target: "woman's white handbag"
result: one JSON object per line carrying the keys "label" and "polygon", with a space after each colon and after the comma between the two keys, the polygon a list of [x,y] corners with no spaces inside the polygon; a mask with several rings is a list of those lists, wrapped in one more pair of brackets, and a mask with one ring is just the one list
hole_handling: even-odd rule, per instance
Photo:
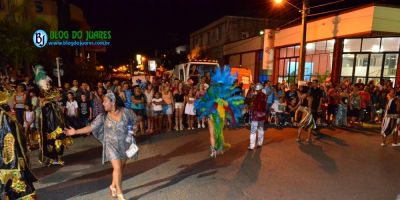
{"label": "woman's white handbag", "polygon": [[127,135],[126,142],[130,143],[130,145],[128,149],[126,150],[126,154],[128,158],[131,158],[138,153],[139,148],[138,147],[135,143],[135,141],[132,135],[129,135],[128,137]]}

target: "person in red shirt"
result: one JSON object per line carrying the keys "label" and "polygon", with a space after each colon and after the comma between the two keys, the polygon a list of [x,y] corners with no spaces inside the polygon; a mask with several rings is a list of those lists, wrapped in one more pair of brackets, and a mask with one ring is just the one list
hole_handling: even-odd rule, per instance
{"label": "person in red shirt", "polygon": [[247,148],[252,151],[255,147],[257,130],[258,132],[258,138],[257,147],[261,147],[263,142],[264,132],[264,124],[266,117],[266,101],[267,96],[262,92],[263,86],[259,83],[257,83],[255,87],[256,93],[256,95],[252,98],[251,102],[252,120],[251,124],[250,141],[250,146]]}
{"label": "person in red shirt", "polygon": [[328,127],[332,127],[334,122],[336,121],[336,116],[338,108],[339,93],[338,94],[339,85],[336,85],[336,86],[328,90],[328,109],[327,113],[328,115],[327,117]]}
{"label": "person in red shirt", "polygon": [[371,101],[371,96],[369,91],[369,87],[367,86],[366,86],[363,91],[362,90],[359,94],[361,99],[361,106],[360,119],[361,125],[366,119],[367,107],[368,107]]}

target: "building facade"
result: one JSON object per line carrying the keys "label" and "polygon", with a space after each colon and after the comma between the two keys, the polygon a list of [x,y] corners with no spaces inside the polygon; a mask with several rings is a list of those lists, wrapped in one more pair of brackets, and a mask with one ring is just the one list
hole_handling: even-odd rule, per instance
{"label": "building facade", "polygon": [[240,67],[250,69],[252,74],[253,79],[255,82],[267,80],[266,74],[262,71],[263,59],[263,45],[264,35],[259,35],[254,37],[227,44],[223,46],[223,52],[224,56],[225,64],[228,64],[233,67]]}
{"label": "building facade", "polygon": [[282,24],[282,21],[278,20],[263,19],[257,18],[244,17],[230,16],[225,16],[215,21],[195,32],[190,34],[190,49],[200,48],[202,53],[205,58],[218,60],[221,65],[225,64],[224,55],[224,45],[230,43],[237,41],[254,37],[259,35],[260,31],[266,28],[272,27],[276,27],[280,24]]}
{"label": "building facade", "polygon": [[[387,80],[389,79],[397,83],[400,78],[399,74],[400,32],[400,8],[370,4],[334,15],[325,17],[311,21],[307,23],[307,33],[306,58],[304,74],[304,80],[309,81],[312,79],[317,79],[323,82],[329,77],[333,83],[338,83],[348,79],[351,82],[359,82],[366,83],[372,80],[378,82],[383,79]],[[301,37],[301,25],[283,29],[275,32],[273,43],[274,48],[273,52],[273,78],[274,82],[281,82],[296,83],[299,61],[299,54],[300,50],[299,45]]]}

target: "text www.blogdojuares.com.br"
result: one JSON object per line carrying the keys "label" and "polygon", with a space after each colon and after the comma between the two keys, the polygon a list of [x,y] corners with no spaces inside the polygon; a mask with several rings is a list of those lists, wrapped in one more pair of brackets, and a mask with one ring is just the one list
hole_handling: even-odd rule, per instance
{"label": "text www.blogdojuares.com.br", "polygon": [[53,46],[107,46],[111,45],[111,42],[109,41],[50,41],[49,40],[48,45]]}

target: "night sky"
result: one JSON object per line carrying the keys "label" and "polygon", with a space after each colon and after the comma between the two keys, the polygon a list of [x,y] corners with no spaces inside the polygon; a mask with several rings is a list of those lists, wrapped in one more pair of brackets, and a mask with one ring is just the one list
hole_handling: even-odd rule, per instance
{"label": "night sky", "polygon": [[[270,17],[276,19],[286,19],[291,20],[300,17],[300,13],[287,4],[277,6],[270,0],[112,0],[87,0],[83,1],[79,0],[71,0],[71,2],[81,7],[92,30],[102,30],[106,29],[112,31],[112,46],[108,48],[107,52],[99,56],[100,61],[106,64],[120,64],[127,63],[129,57],[133,57],[134,53],[142,53],[153,57],[156,50],[161,53],[177,46],[189,43],[189,34],[194,31],[215,20],[223,16],[228,15],[256,17]],[[312,9],[310,14],[350,7],[357,5],[375,2],[400,5],[400,0],[381,0],[377,1],[369,0],[344,0],[346,1],[329,6]],[[309,0],[311,6],[323,4],[335,0]],[[301,8],[301,0],[287,0]]]}

